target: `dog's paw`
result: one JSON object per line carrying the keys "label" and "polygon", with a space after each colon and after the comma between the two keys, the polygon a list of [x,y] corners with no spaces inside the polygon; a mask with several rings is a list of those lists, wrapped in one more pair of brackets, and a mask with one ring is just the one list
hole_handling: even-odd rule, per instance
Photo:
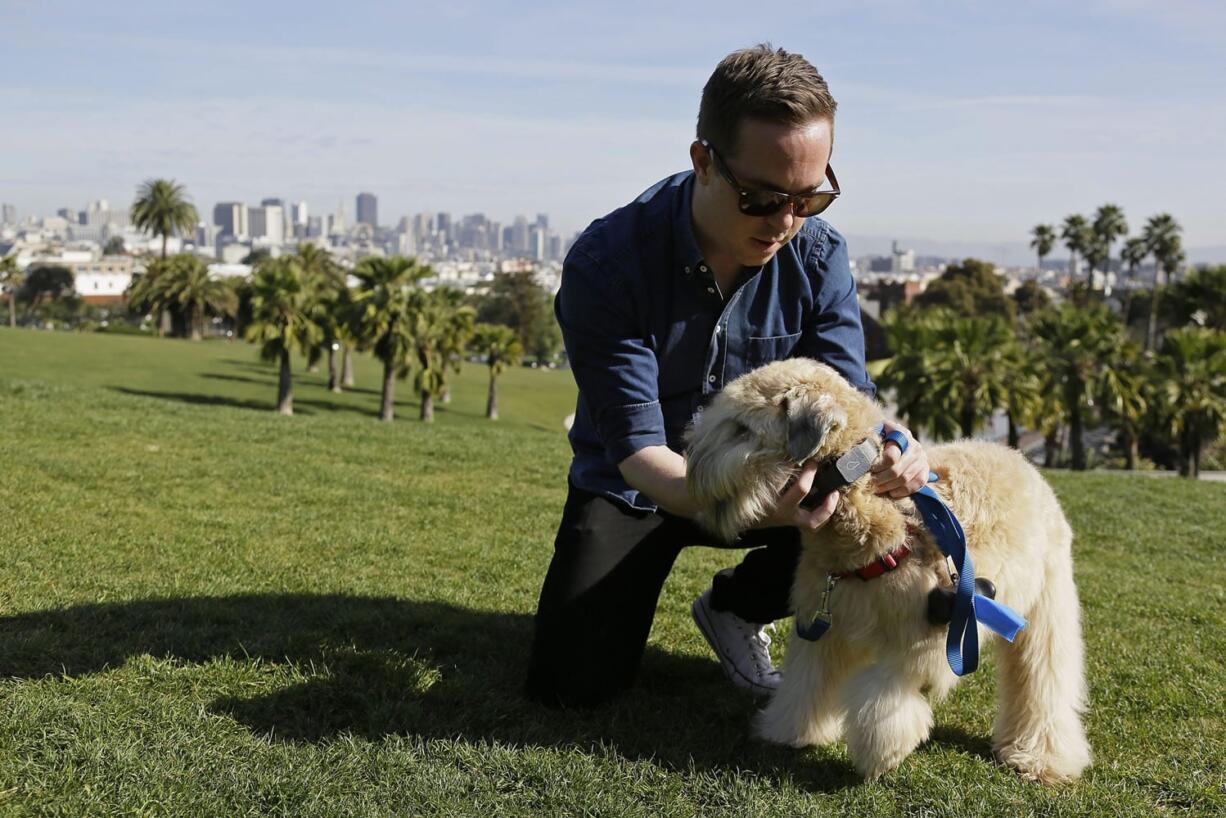
{"label": "dog's paw", "polygon": [[1023,742],[1012,743],[995,749],[995,755],[1000,762],[1011,768],[1024,778],[1047,785],[1061,784],[1077,779],[1091,761],[1089,746],[1083,741],[1073,739],[1058,751],[1049,750],[1045,752]]}

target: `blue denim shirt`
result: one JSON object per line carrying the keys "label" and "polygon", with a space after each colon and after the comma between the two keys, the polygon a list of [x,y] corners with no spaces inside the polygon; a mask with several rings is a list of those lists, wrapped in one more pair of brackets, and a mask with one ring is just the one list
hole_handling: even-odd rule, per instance
{"label": "blue denim shirt", "polygon": [[579,392],[575,417],[569,436],[574,454],[569,477],[574,486],[638,509],[656,510],[653,501],[624,482],[616,464],[644,447],[662,444],[682,453],[684,432],[691,419],[725,384],[764,363],[802,355],[826,362],[869,396],[876,393],[865,369],[864,336],[844,239],[826,221],[809,217],[798,233],[764,267],[743,269],[736,290],[722,298],[696,244],[691,217],[692,171],[663,179],[628,205],[589,225],[566,256],[555,309]]}

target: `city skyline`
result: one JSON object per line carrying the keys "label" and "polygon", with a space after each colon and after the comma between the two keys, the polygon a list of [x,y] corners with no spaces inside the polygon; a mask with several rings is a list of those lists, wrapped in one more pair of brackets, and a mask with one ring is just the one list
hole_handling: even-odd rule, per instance
{"label": "city skyline", "polygon": [[1215,79],[1223,70],[1226,13],[1206,3],[1146,4],[1115,0],[1072,9],[1045,2],[1008,10],[903,3],[833,4],[790,12],[787,22],[764,23],[753,14],[709,3],[667,12],[632,3],[616,12],[599,6],[549,4],[513,12],[491,3],[398,12],[356,2],[340,20],[311,4],[262,4],[241,29],[232,25],[238,6],[153,10],[119,2],[101,10],[80,4],[8,4],[0,65],[23,80],[0,90],[10,125],[0,132],[0,201],[15,204],[22,218],[101,198],[126,205],[143,179],[163,175],[185,184],[202,217],[219,201],[259,202],[271,194],[327,214],[342,199],[351,218],[357,192],[373,192],[386,224],[417,212],[483,213],[506,224],[518,213],[550,213],[559,232],[568,235],[630,199],[662,177],[685,168],[700,88],[720,55],[763,39],[805,54],[824,72],[840,105],[835,161],[846,192],[828,219],[850,237],[956,244],[1025,246],[1031,227],[1112,202],[1124,207],[1134,234],[1149,216],[1166,210],[1182,224],[1191,261],[1201,248],[1226,249],[1226,233],[1209,179],[1226,179],[1226,161],[1214,145],[1226,122],[1226,96]]}

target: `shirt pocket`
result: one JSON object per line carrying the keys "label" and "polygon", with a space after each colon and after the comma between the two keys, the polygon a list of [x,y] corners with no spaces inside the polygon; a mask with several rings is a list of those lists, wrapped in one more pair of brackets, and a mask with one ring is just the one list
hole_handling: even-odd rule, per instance
{"label": "shirt pocket", "polygon": [[766,364],[785,359],[791,356],[800,341],[802,333],[798,332],[793,334],[764,337],[748,337],[747,342],[747,352],[746,361],[749,369],[753,369]]}

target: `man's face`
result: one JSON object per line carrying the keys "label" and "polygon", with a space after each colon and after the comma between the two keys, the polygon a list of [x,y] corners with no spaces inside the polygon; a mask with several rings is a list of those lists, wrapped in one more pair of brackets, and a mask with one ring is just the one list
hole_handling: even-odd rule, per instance
{"label": "man's face", "polygon": [[[812,190],[823,183],[832,145],[832,123],[824,118],[799,127],[748,118],[742,122],[735,155],[721,153],[722,146],[712,146],[736,181],[746,188],[762,188],[785,193],[800,193]],[[741,266],[756,267],[764,264],[799,231],[805,219],[793,215],[790,205],[769,216],[747,216],[738,209],[738,192],[719,172],[710,151],[696,143],[691,151],[697,182],[694,211],[697,228],[704,253],[729,257]]]}

